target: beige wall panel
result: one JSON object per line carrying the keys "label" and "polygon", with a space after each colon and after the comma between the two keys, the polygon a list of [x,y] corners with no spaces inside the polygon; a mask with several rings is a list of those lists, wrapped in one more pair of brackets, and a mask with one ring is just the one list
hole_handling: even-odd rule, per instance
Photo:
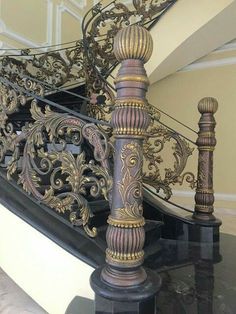
{"label": "beige wall panel", "polygon": [[75,16],[69,11],[64,11],[63,13],[62,11],[61,24],[61,41],[64,42],[76,40],[80,39],[82,34],[81,29],[81,24],[82,18],[81,20]]}
{"label": "beige wall panel", "polygon": [[1,17],[5,24],[7,28],[21,36],[25,37],[29,40],[33,41],[36,43],[43,43],[47,42],[47,11],[48,7],[47,0],[1,0]]}
{"label": "beige wall panel", "polygon": [[93,0],[0,0],[0,26],[2,26],[2,32],[0,35],[0,41],[7,47],[22,48],[27,47],[31,47],[54,44],[80,39],[82,34],[81,29],[81,22],[84,15],[93,5]]}
{"label": "beige wall panel", "polygon": [[[216,136],[218,141],[214,156],[214,184],[216,193],[223,193],[236,195],[236,170],[235,166],[236,158],[236,91],[236,65],[228,65],[230,66],[219,67],[196,71],[186,72],[179,72],[164,79],[152,85],[150,88],[148,96],[150,102],[162,109],[181,121],[194,128],[198,129],[199,114],[197,110],[197,104],[200,99],[206,96],[216,97],[219,102],[219,109],[215,116],[217,121]],[[191,168],[196,171],[192,161]],[[169,125],[173,127],[173,123],[169,120]],[[180,189],[176,185],[175,189]]]}

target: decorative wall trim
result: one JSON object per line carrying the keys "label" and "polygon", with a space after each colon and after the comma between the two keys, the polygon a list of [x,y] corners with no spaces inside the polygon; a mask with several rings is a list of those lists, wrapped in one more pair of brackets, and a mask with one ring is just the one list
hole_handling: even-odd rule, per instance
{"label": "decorative wall trim", "polygon": [[228,65],[232,65],[236,64],[236,55],[235,57],[225,58],[223,58],[215,60],[198,62],[193,63],[185,67],[178,71],[179,72],[186,72],[190,71],[206,69],[209,68],[220,67]]}
{"label": "decorative wall trim", "polygon": [[190,64],[179,70],[179,72],[184,72],[198,70],[209,68],[218,67],[236,64],[236,40],[232,40],[234,41],[229,42],[213,51],[208,55],[213,55],[217,54],[219,55],[222,53],[231,51],[235,51],[235,57],[224,57],[220,58],[220,56],[216,59],[215,60],[203,61],[196,61],[191,64]]}
{"label": "decorative wall trim", "polygon": [[232,41],[234,42],[227,43],[221,47],[218,48],[211,53],[213,54],[220,53],[228,51],[236,50],[236,41]]}
{"label": "decorative wall trim", "polygon": [[[13,50],[17,47],[4,43],[6,42],[0,41],[0,56],[4,55],[5,54],[9,54],[9,52],[13,52],[14,51],[14,53],[18,53],[15,51]],[[14,49],[11,51],[7,50],[7,51],[4,49]]]}
{"label": "decorative wall trim", "polygon": [[68,1],[78,8],[80,9],[84,9],[87,5],[87,1],[85,0],[78,0],[80,1],[72,0],[68,0]]}
{"label": "decorative wall trim", "polygon": [[[0,34],[5,36],[16,41],[17,42],[27,47],[38,47],[52,44],[52,40],[53,12],[53,5],[52,0],[45,0],[47,3],[47,24],[46,37],[46,41],[42,43],[37,42],[30,40],[23,35],[20,34],[12,30],[5,24],[3,20],[0,21]],[[38,48],[42,51],[44,49]]]}
{"label": "decorative wall trim", "polygon": [[[236,194],[220,193],[215,193],[215,199],[221,201],[223,201],[236,202]],[[194,197],[195,193],[194,191],[178,190],[173,190],[173,196],[178,197],[190,198]]]}
{"label": "decorative wall trim", "polygon": [[53,35],[53,4],[52,0],[47,0],[47,45],[52,45]]}
{"label": "decorative wall trim", "polygon": [[69,13],[71,15],[75,18],[81,23],[82,23],[82,16],[81,16],[70,9],[65,5],[63,4],[61,4],[57,6],[56,15],[56,44],[58,44],[62,43],[62,14],[65,12]]}

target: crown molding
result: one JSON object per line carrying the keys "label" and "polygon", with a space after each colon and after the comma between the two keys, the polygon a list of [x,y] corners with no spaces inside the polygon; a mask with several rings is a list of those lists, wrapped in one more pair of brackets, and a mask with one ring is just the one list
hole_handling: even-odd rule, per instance
{"label": "crown molding", "polygon": [[234,42],[227,43],[224,45],[218,48],[211,53],[213,54],[220,53],[228,51],[232,51],[236,50],[236,40],[232,41]]}
{"label": "crown molding", "polygon": [[196,62],[189,65],[185,67],[178,71],[179,72],[186,72],[190,71],[201,70],[209,68],[213,68],[225,66],[230,65],[235,65],[236,63],[236,55],[235,57],[223,58],[215,60],[209,61]]}
{"label": "crown molding", "polygon": [[[222,46],[211,52],[208,56],[214,55],[218,55],[220,56],[215,58],[217,59],[206,61],[201,61],[201,59],[190,64],[179,70],[178,72],[185,72],[189,71],[200,70],[209,68],[222,67],[220,66],[232,65],[236,64],[236,40],[234,40]],[[222,53],[228,52],[231,51],[235,51],[235,57],[220,57],[221,52]]]}

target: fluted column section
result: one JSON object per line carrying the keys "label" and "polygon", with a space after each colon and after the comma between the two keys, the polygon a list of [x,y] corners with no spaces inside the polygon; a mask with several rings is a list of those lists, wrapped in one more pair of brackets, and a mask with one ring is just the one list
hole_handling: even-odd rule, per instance
{"label": "fluted column section", "polygon": [[201,114],[201,117],[199,123],[199,131],[198,135],[197,144],[199,152],[198,167],[198,174],[197,187],[195,197],[195,212],[193,216],[194,218],[206,221],[215,220],[215,217],[213,216],[214,206],[213,173],[213,154],[216,144],[215,132],[215,128],[216,124],[214,116],[218,108],[218,104],[215,98],[206,97],[201,100],[198,105],[198,109]]}
{"label": "fluted column section", "polygon": [[144,63],[150,58],[152,51],[152,40],[148,31],[138,25],[133,25],[121,30],[116,36],[114,44],[114,52],[117,60],[121,62],[121,67],[115,80],[117,95],[115,106],[112,117],[112,122],[114,130],[115,144],[113,187],[111,213],[108,220],[106,260],[107,265],[103,270],[101,276],[104,281],[113,286],[126,287],[134,286],[140,284],[146,280],[146,272],[141,266],[143,262],[144,254],[143,249],[145,237],[143,211],[142,204],[143,200],[142,191],[143,140],[150,122],[150,118],[147,109],[147,102],[145,97],[149,82],[144,67]]}

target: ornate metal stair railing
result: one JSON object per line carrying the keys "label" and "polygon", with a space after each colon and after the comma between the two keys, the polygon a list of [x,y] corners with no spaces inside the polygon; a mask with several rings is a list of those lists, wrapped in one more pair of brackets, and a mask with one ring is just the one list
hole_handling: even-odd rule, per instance
{"label": "ornate metal stair railing", "polygon": [[[172,187],[176,184],[183,184],[184,178],[189,183],[191,188],[194,188],[196,182],[193,173],[186,171],[187,162],[192,153],[193,149],[189,145],[186,138],[185,138],[173,130],[163,126],[161,120],[161,113],[154,107],[149,104],[149,110],[152,122],[148,131],[148,135],[144,143],[144,175],[143,179],[145,183],[154,187],[159,196],[165,194],[165,199],[169,200],[172,194]],[[25,104],[26,100],[26,96],[30,97],[34,96],[34,92],[38,93],[37,98],[38,101],[44,101],[43,97],[44,91],[43,87],[38,83],[42,81],[35,79],[26,78],[21,80],[21,87],[6,80],[2,87],[5,88],[7,83],[11,90],[13,89],[16,97],[17,91],[24,98],[24,102],[21,105]],[[165,155],[164,149],[167,143],[174,141],[173,152],[174,162],[172,168],[165,168],[163,177],[162,174],[161,164],[165,165],[163,155]],[[102,127],[111,127],[109,123],[104,122],[100,123],[92,118],[86,117],[63,107],[57,104],[47,100],[47,104],[63,111],[63,110],[85,120],[89,120],[98,123],[98,128],[102,123]],[[6,108],[3,108],[1,113],[2,119],[6,113]],[[15,106],[13,112],[19,110],[19,106]],[[6,95],[6,90],[3,88],[2,93]],[[17,96],[15,99],[15,104],[17,104]],[[18,105],[20,105],[19,98],[18,96]],[[11,121],[10,115],[7,120]],[[18,81],[22,78],[19,76]],[[25,89],[21,89],[23,85]],[[80,97],[78,94],[74,96]],[[195,143],[190,141],[193,145]]]}
{"label": "ornate metal stair railing", "polygon": [[85,61],[87,62],[87,67],[86,71],[88,78],[86,82],[88,86],[88,96],[94,98],[93,94],[100,97],[104,101],[100,101],[100,106],[95,103],[90,103],[90,114],[103,119],[107,116],[110,116],[114,102],[115,96],[113,87],[107,82],[107,78],[117,64],[118,64],[113,52],[114,37],[121,28],[134,24],[138,24],[146,28],[150,27],[178,0],[168,0],[148,1],[134,0],[127,4],[117,1],[113,1],[107,5],[104,5],[100,2],[87,12],[83,20],[82,25],[84,44]]}
{"label": "ornate metal stair railing", "polygon": [[[83,39],[65,48],[52,50],[45,53],[36,53],[32,50],[23,50],[21,56],[15,56],[11,55],[0,58],[0,74],[7,81],[1,83],[1,105],[0,120],[2,135],[10,134],[14,129],[9,116],[20,110],[20,106],[25,106],[28,99],[35,99],[36,93],[38,105],[44,111],[46,102],[52,107],[53,103],[43,98],[46,93],[54,91],[60,91],[68,93],[62,86],[74,81],[78,84],[86,81],[88,97],[78,96],[86,101],[89,108],[90,116],[108,120],[114,107],[114,91],[112,87],[107,81],[107,77],[117,63],[113,53],[113,39],[116,33],[123,27],[137,23],[147,28],[158,20],[177,0],[169,0],[153,2],[134,0],[129,5],[114,1],[107,5],[97,4],[85,16],[82,27],[83,33]],[[148,130],[148,134],[144,142],[144,160],[145,164],[143,181],[154,187],[157,193],[164,194],[164,198],[168,200],[172,194],[172,186],[186,181],[192,189],[196,187],[196,180],[193,173],[185,170],[193,150],[188,143],[195,144],[195,141],[189,141],[183,136],[163,124],[160,118],[160,112],[149,105],[149,113],[152,117],[152,123]],[[163,150],[168,144],[173,142],[173,166],[167,168],[160,170],[163,159]],[[93,120],[97,126],[97,130],[103,134],[107,126],[111,132],[110,123],[103,123]],[[74,111],[67,110],[62,106],[56,104],[56,108],[71,114],[79,119],[86,120],[84,116],[77,115]],[[31,115],[31,121],[36,116]],[[23,88],[24,92],[16,87]]]}
{"label": "ornate metal stair railing", "polygon": [[[196,178],[194,172],[185,170],[187,169],[189,159],[193,154],[196,143],[162,123],[161,118],[161,113],[153,106],[149,105],[149,112],[151,119],[151,123],[147,131],[147,135],[143,145],[144,159],[144,167],[143,182],[153,187],[158,195],[163,195],[164,200],[169,200],[172,195],[172,187],[177,184],[182,185],[186,182],[192,190],[196,188]],[[169,161],[169,168],[166,159],[173,159]]]}
{"label": "ornate metal stair railing", "polygon": [[40,80],[50,84],[52,86],[62,86],[73,82],[77,84],[84,81],[83,52],[83,41],[81,40],[69,47],[57,49],[43,53],[36,53],[29,49],[22,50],[21,55],[7,55],[0,58],[0,75],[7,78],[13,82],[17,82],[18,75],[25,76],[29,76]]}
{"label": "ornate metal stair railing", "polygon": [[[167,0],[154,2],[131,1],[133,3],[125,4],[115,1],[103,6],[101,2],[93,7],[84,17],[82,26],[86,58],[85,59],[89,66],[87,72],[89,77],[93,77],[93,80],[87,80],[88,84],[89,97],[94,98],[94,102],[90,102],[89,107],[89,112],[91,116],[95,116],[100,119],[109,119],[114,107],[115,91],[114,87],[108,83],[107,78],[118,63],[113,52],[114,37],[121,28],[134,24],[139,24],[146,28],[150,28],[152,24],[158,20],[176,1]],[[148,136],[144,143],[144,161],[147,165],[149,172],[144,174],[144,182],[148,183],[155,187],[157,192],[163,191],[167,200],[171,195],[171,184],[183,184],[185,179],[193,190],[196,184],[195,176],[190,172],[183,173],[188,160],[193,151],[188,144],[181,136],[173,130],[169,131],[165,128],[158,126],[156,122],[160,123],[159,118],[157,122],[154,107],[150,106],[150,113],[153,118],[152,126],[148,130]],[[172,171],[170,168],[166,169],[164,179],[160,176],[160,164],[162,160],[159,154],[163,148],[166,142],[173,140],[176,142],[174,154],[175,162]],[[95,101],[100,97],[101,101],[99,104]],[[97,99],[94,95],[98,96]]]}
{"label": "ornate metal stair railing", "polygon": [[[179,134],[174,130],[163,125],[160,112],[153,106],[149,105],[149,112],[152,118],[152,122],[148,132],[148,136],[144,143],[144,163],[145,167],[144,182],[154,187],[157,193],[164,192],[165,199],[169,199],[172,194],[172,186],[177,183],[182,184],[185,178],[188,183],[189,183],[191,188],[195,188],[195,180],[194,175],[190,172],[184,172],[186,168],[188,159],[191,155],[193,150],[186,141],[188,140],[190,144],[195,144],[194,142]],[[24,90],[24,101],[21,105],[26,103],[26,96],[30,97],[34,96],[34,92],[38,93],[37,99],[43,101],[42,97],[44,93],[44,90],[41,84],[41,81],[27,77],[22,79],[23,78],[18,74],[18,82],[20,82],[20,86],[19,86],[8,81],[8,85],[15,88],[16,91],[20,91],[23,84],[27,90]],[[163,161],[163,155],[165,155],[164,148],[169,145],[167,144],[174,141],[173,152],[174,162],[171,170],[171,167],[164,169],[164,176],[161,175],[161,165]],[[81,115],[52,102],[51,100],[47,102],[52,106],[56,106],[56,109],[63,110],[78,116],[80,119]],[[18,97],[18,107],[15,99],[15,107],[11,109],[11,113],[16,112],[19,108],[20,103]],[[102,127],[109,127],[111,130],[109,123],[102,122]],[[6,107],[1,113],[2,119],[4,118]],[[66,93],[70,93],[63,89],[58,88],[59,91],[65,91]],[[81,96],[71,93],[78,98]],[[84,118],[82,119],[87,119],[88,117],[81,116]],[[162,164],[166,167],[166,162]],[[88,119],[94,121],[91,117]]]}
{"label": "ornate metal stair railing", "polygon": [[[85,83],[87,90],[87,96],[91,100],[89,114],[95,117],[105,119],[107,114],[111,112],[111,107],[114,103],[114,93],[107,82],[106,78],[117,63],[112,51],[113,49],[113,39],[115,35],[121,28],[131,24],[138,23],[147,28],[157,21],[177,0],[162,0],[146,2],[138,0],[134,0],[129,4],[125,4],[117,1],[113,1],[107,5],[103,5],[101,2],[88,11],[83,20],[82,27],[83,38],[75,42],[68,43],[67,47],[58,48],[56,44],[50,47],[55,49],[48,50],[44,53],[37,53],[35,48],[29,48],[15,51],[20,54],[11,54],[0,58],[0,76],[8,79],[13,82],[17,83],[18,75],[31,77],[47,83],[53,87],[67,86],[73,83],[80,84]],[[47,49],[51,49],[48,45]]]}
{"label": "ornate metal stair railing", "polygon": [[[205,97],[199,101],[198,110],[201,115],[199,122],[199,131],[198,133],[185,125],[182,125],[198,135],[196,142],[170,128],[161,122],[161,113],[154,107],[150,105],[149,112],[152,121],[147,132],[147,135],[143,145],[144,166],[143,183],[154,188],[155,192],[152,189],[148,189],[151,193],[155,193],[157,196],[175,206],[188,212],[192,212],[194,220],[209,226],[220,226],[221,221],[214,216],[214,200],[213,177],[213,154],[216,144],[215,130],[216,122],[214,116],[218,108],[218,104],[217,100],[211,97]],[[186,181],[191,189],[195,189],[195,205],[194,210],[190,210],[169,200],[172,195],[172,187],[177,184],[182,185]],[[162,155],[166,143],[174,140],[173,152],[174,162],[172,168],[166,168],[161,171],[160,164],[164,161]],[[198,147],[198,157],[194,159],[196,162],[197,176],[191,171],[186,171],[188,159],[193,153],[195,147]],[[169,151],[164,156],[169,157]],[[166,158],[165,160],[165,168],[166,166]],[[175,118],[174,120],[179,123]]]}
{"label": "ornate metal stair railing", "polygon": [[25,124],[21,131],[15,131],[12,123],[8,121],[11,112],[3,108],[11,108],[14,101],[19,101],[24,104],[27,94],[32,94],[33,86],[26,83],[24,89],[14,88],[13,84],[4,79],[0,79],[1,83],[0,94],[2,112],[5,110],[5,118],[1,120],[0,131],[0,160],[3,167],[8,156],[7,169],[7,177],[17,182],[29,194],[61,214],[67,214],[71,223],[78,226],[82,225],[87,234],[93,237],[96,235],[96,229],[89,226],[89,219],[91,215],[88,201],[88,197],[97,199],[99,196],[109,199],[112,181],[109,162],[110,152],[110,145],[105,134],[94,124],[95,120],[85,116],[85,120],[77,113],[78,117],[64,113],[54,112],[50,107],[51,103],[43,98],[43,88],[35,85],[35,91],[40,90],[40,96],[35,95],[31,102],[30,112],[34,122]]}

